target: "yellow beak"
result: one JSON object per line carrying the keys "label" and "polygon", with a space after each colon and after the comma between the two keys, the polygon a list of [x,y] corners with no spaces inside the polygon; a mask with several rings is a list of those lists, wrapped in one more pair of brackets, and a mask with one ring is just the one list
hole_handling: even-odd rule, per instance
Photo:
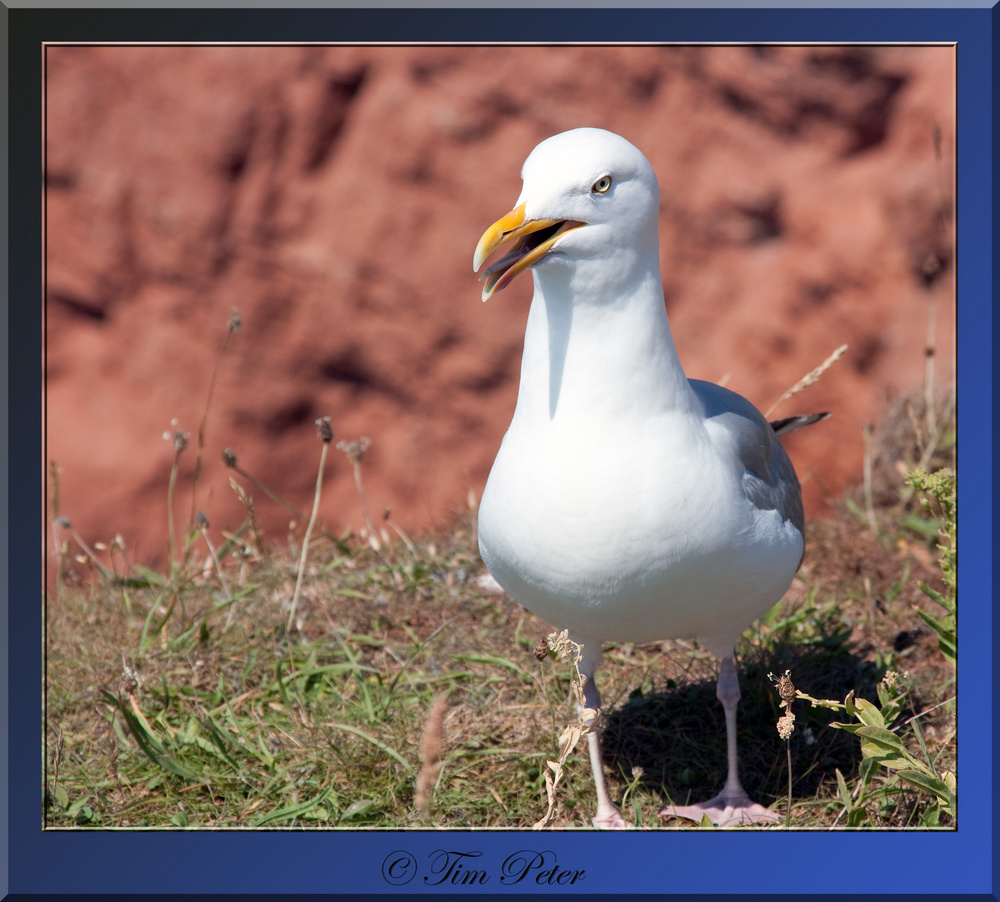
{"label": "yellow beak", "polygon": [[[516,242],[511,251],[488,268],[479,278],[485,282],[482,294],[483,301],[509,285],[515,277],[541,259],[564,233],[585,223],[569,220],[525,220],[525,205],[523,203],[489,227],[479,241],[474,254],[474,271],[478,271],[487,257],[497,248]],[[552,228],[551,234],[540,236],[534,234]]]}

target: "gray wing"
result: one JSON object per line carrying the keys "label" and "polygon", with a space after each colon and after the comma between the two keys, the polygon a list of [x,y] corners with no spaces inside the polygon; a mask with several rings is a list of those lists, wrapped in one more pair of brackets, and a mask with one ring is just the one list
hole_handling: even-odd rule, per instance
{"label": "gray wing", "polygon": [[760,510],[777,510],[783,518],[792,522],[800,532],[804,532],[804,516],[800,486],[791,461],[777,439],[776,430],[753,405],[739,394],[712,383],[691,379],[689,383],[704,407],[706,417],[715,421],[733,435],[739,457],[747,472],[743,481],[744,492],[750,501]]}

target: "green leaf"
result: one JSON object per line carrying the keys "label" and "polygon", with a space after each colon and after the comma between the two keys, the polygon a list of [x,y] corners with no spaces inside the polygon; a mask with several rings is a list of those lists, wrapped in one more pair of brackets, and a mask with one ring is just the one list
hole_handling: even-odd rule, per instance
{"label": "green leaf", "polygon": [[289,820],[301,816],[315,807],[325,800],[332,790],[332,786],[328,786],[324,791],[317,796],[304,802],[275,811],[263,816],[253,823],[253,827],[259,827],[277,821]]}
{"label": "green leaf", "polygon": [[869,742],[887,751],[892,751],[904,755],[908,755],[900,739],[897,735],[886,728],[870,724],[862,724],[853,732]]}
{"label": "green leaf", "polygon": [[360,799],[351,804],[341,816],[341,820],[348,820],[352,818],[365,816],[370,811],[374,808],[374,802],[370,799]]}
{"label": "green leaf", "polygon": [[921,827],[935,827],[940,826],[940,815],[943,808],[938,804],[933,804],[921,815],[920,824]]}
{"label": "green leaf", "polygon": [[129,731],[145,754],[156,764],[166,770],[187,780],[201,782],[201,778],[192,771],[180,764],[143,725],[130,708],[121,700],[103,688],[102,693],[121,715]]}
{"label": "green leaf", "polygon": [[82,805],[76,813],[75,818],[77,824],[81,826],[88,824],[94,819],[94,811],[88,806]]}
{"label": "green leaf", "polygon": [[132,568],[141,575],[142,579],[129,580],[127,584],[134,587],[160,587],[165,586],[167,581],[164,576],[140,564],[135,563]]}
{"label": "green leaf", "polygon": [[899,687],[889,687],[884,680],[877,685],[877,691],[881,708],[881,713],[884,723],[891,724],[897,719],[902,710],[902,701],[906,694],[906,690],[900,691]]}
{"label": "green leaf", "polygon": [[839,768],[835,770],[837,781],[839,795],[846,811],[850,814],[854,806],[854,802],[845,780]]}
{"label": "green leaf", "polygon": [[[918,584],[923,593],[949,612],[955,611],[955,603],[925,583],[921,581]],[[918,609],[918,613],[922,613]]]}
{"label": "green leaf", "polygon": [[886,723],[880,711],[870,702],[865,699],[856,699],[855,704],[856,709],[855,716],[865,724],[885,729]]}
{"label": "green leaf", "polygon": [[920,771],[910,770],[898,770],[900,778],[939,798],[947,811],[954,816],[955,808],[955,797],[944,781],[937,777],[929,775]]}
{"label": "green leaf", "polygon": [[337,723],[330,723],[325,725],[333,729],[342,730],[357,736],[371,743],[401,763],[408,772],[412,774],[414,773],[413,767],[395,750],[383,742],[363,731],[347,724]]}
{"label": "green leaf", "polygon": [[859,767],[859,776],[862,782],[862,785],[867,787],[871,782],[872,776],[878,765],[874,759],[866,757],[862,761]]}
{"label": "green leaf", "polygon": [[69,797],[65,788],[61,785],[57,784],[52,791],[52,795],[53,799],[62,809],[66,809],[69,805]]}
{"label": "green leaf", "polygon": [[[953,614],[949,614],[941,618],[937,618],[925,611],[917,609],[915,613],[938,635],[939,649],[953,668],[956,664],[957,638],[956,633],[955,618]],[[941,599],[939,594],[936,600]]]}
{"label": "green leaf", "polygon": [[866,809],[859,807],[852,810],[848,816],[847,823],[847,827],[860,827],[869,822],[869,818]]}
{"label": "green leaf", "polygon": [[466,653],[464,654],[450,654],[449,657],[455,660],[471,663],[476,663],[494,666],[503,667],[517,674],[525,674],[524,669],[518,664],[498,655],[487,655]]}
{"label": "green leaf", "polygon": [[900,521],[900,525],[908,528],[918,533],[926,538],[932,538],[938,534],[940,530],[940,522],[935,518],[922,518],[914,514],[909,514]]}
{"label": "green leaf", "polygon": [[73,804],[67,808],[66,814],[70,817],[76,819],[80,813],[86,806],[87,799],[84,796],[71,803]]}

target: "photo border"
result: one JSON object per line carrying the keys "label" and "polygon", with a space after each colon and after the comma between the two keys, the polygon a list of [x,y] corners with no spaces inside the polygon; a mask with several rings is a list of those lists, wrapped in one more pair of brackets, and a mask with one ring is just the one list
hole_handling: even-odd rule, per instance
{"label": "photo border", "polygon": [[[248,893],[549,892],[789,893],[822,896],[836,881],[841,898],[849,886],[860,894],[991,894],[992,717],[991,508],[992,496],[992,73],[993,11],[986,9],[533,9],[424,10],[346,9],[9,10],[10,114],[9,474],[8,686],[9,890],[15,893]],[[779,832],[639,831],[629,833],[428,831],[42,831],[39,736],[43,518],[42,396],[41,217],[41,42],[218,42],[314,40],[320,36],[334,42],[519,42],[957,43],[957,215],[958,355],[960,580],[963,606],[959,656],[959,719],[966,727],[957,768],[968,797],[956,831]],[[439,850],[482,851],[482,867],[497,873],[505,857],[523,850],[550,851],[562,867],[587,870],[586,881],[572,886],[499,885],[498,877],[483,887],[422,885],[420,880],[396,886],[382,874],[393,853],[406,850],[422,866]]]}

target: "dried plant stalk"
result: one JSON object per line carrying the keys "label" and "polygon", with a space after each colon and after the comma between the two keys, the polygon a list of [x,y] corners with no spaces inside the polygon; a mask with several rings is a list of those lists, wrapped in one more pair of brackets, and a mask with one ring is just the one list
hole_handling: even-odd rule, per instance
{"label": "dried plant stalk", "polygon": [[429,813],[429,807],[435,786],[443,765],[442,756],[445,747],[443,728],[444,715],[447,709],[448,694],[443,692],[434,697],[422,735],[419,751],[421,762],[421,769],[416,780],[414,802],[419,813],[426,818]]}
{"label": "dried plant stalk", "polygon": [[580,738],[596,730],[600,715],[600,711],[585,706],[585,698],[584,687],[587,679],[579,670],[583,646],[569,639],[567,629],[559,633],[553,633],[548,636],[546,642],[547,646],[564,658],[572,654],[575,675],[571,680],[571,686],[577,701],[578,711],[577,721],[567,725],[559,738],[559,755],[557,761],[547,761],[547,769],[544,774],[547,802],[547,811],[543,817],[532,825],[532,830],[542,830],[552,821],[556,801],[555,790],[564,773],[564,765],[570,753],[575,747]]}
{"label": "dried plant stalk", "polygon": [[767,418],[773,410],[786,400],[818,380],[824,372],[829,369],[846,351],[849,346],[845,343],[840,346],[818,367],[805,376],[790,389],[783,394],[764,414]]}
{"label": "dried plant stalk", "polygon": [[297,577],[292,603],[285,632],[290,633],[294,624],[294,618],[304,576],[306,561],[311,534],[317,518],[321,495],[322,483],[328,449],[333,437],[333,433],[328,416],[316,421],[318,434],[322,442],[321,458],[318,471],[313,507],[310,519],[304,536]]}

